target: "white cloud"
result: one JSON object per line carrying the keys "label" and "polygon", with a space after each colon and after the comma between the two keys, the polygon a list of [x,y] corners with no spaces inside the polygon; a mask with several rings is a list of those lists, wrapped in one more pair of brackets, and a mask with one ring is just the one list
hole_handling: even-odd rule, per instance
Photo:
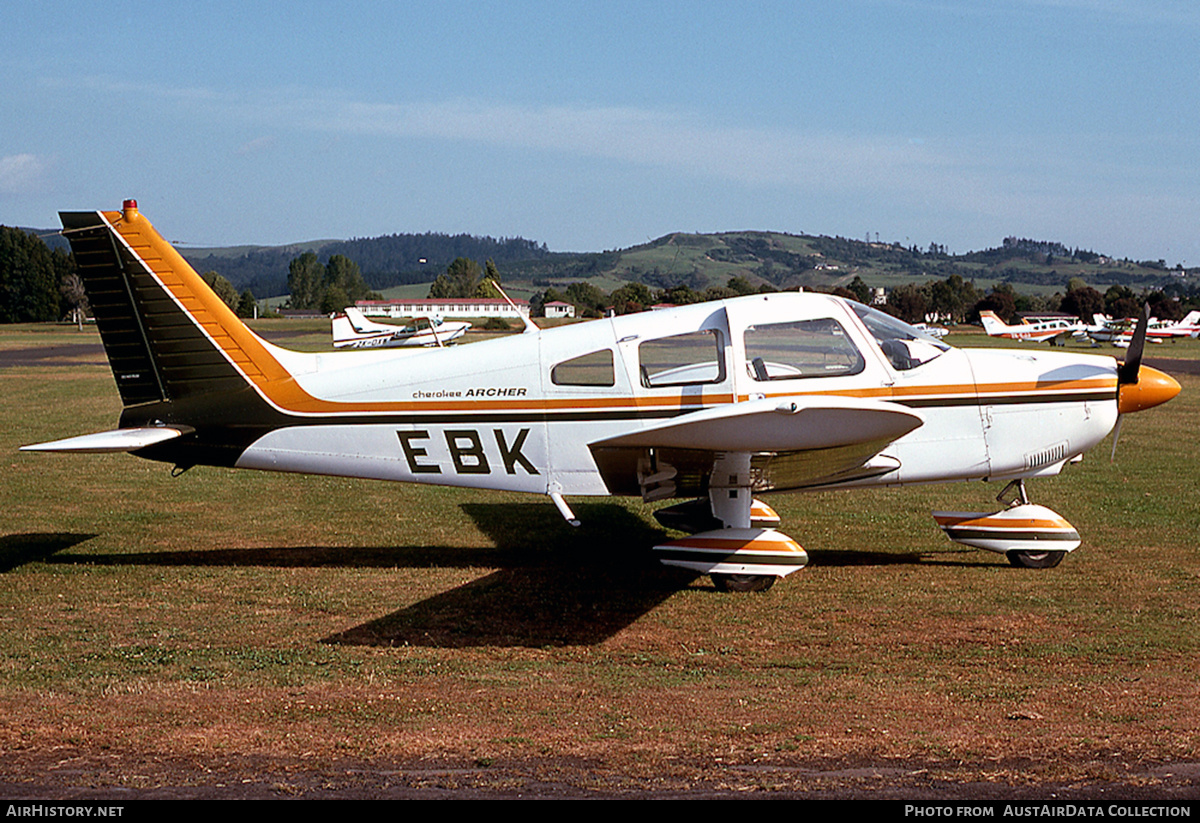
{"label": "white cloud", "polygon": [[272,136],[261,136],[245,143],[237,149],[237,154],[242,155],[249,155],[268,150],[274,146],[276,142],[276,138]]}
{"label": "white cloud", "polygon": [[47,164],[43,159],[36,155],[28,153],[22,153],[0,157],[0,193],[9,194],[21,194],[33,191],[40,186]]}
{"label": "white cloud", "polygon": [[467,141],[509,148],[537,150],[665,168],[697,176],[754,185],[871,188],[883,181],[906,177],[913,185],[939,168],[947,170],[960,162],[939,153],[929,140],[914,142],[905,137],[840,135],[761,128],[712,125],[685,113],[623,107],[524,107],[465,100],[420,104],[377,104],[312,100],[301,103],[294,101],[274,108],[275,116],[290,117],[292,126],[340,133],[405,138],[428,138]]}

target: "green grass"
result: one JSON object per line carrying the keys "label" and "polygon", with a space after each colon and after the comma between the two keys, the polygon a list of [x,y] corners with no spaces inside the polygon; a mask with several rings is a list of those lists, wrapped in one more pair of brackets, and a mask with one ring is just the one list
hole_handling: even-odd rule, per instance
{"label": "green grass", "polygon": [[[928,515],[931,508],[987,509],[999,488],[982,483],[769,497],[813,563],[762,596],[716,595],[707,580],[661,568],[645,549],[663,534],[639,500],[572,500],[585,525],[572,530],[542,498],[353,480],[197,468],[172,479],[168,467],[128,457],[20,454],[20,444],[112,428],[120,410],[108,367],[85,364],[4,369],[0,543],[0,739],[21,751],[52,751],[59,746],[160,758],[232,751],[279,758],[567,757],[594,758],[631,773],[704,773],[718,752],[726,763],[835,759],[961,761],[976,774],[1066,775],[1079,781],[1103,772],[1088,752],[1113,751],[1129,762],[1163,762],[1200,756],[1194,664],[1200,657],[1200,483],[1200,378],[1181,376],[1184,393],[1166,406],[1126,419],[1115,463],[1106,442],[1060,477],[1029,482],[1031,494],[1075,523],[1085,543],[1056,570],[1013,570],[998,557],[946,541]],[[58,330],[0,329],[0,347]],[[1192,341],[1155,348],[1200,353]]]}

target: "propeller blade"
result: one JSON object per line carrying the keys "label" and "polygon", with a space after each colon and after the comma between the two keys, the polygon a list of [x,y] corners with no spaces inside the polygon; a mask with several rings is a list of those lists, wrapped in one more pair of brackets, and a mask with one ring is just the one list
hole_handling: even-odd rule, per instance
{"label": "propeller blade", "polygon": [[1150,317],[1150,307],[1147,303],[1132,337],[1124,362],[1118,369],[1118,385],[1134,384],[1138,383],[1140,366]]}
{"label": "propeller blade", "polygon": [[[1118,386],[1137,384],[1139,379],[1139,373],[1150,313],[1150,307],[1147,303],[1129,344],[1124,362],[1118,367]],[[1113,433],[1112,452],[1110,456],[1110,462],[1114,462],[1123,416],[1119,413]]]}

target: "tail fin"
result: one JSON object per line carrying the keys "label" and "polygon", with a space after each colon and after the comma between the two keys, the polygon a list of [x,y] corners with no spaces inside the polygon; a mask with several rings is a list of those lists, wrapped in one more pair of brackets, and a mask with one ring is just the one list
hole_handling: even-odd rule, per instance
{"label": "tail fin", "polygon": [[378,323],[367,319],[360,310],[352,306],[347,306],[343,311],[350,325],[357,334],[383,333],[393,333],[399,330],[398,326]]}
{"label": "tail fin", "polygon": [[70,242],[124,406],[175,401],[206,393],[236,391],[252,384],[287,377],[287,373],[270,350],[274,348],[255,336],[138,211],[136,201],[130,200],[120,212],[62,212],[63,234]]}
{"label": "tail fin", "polygon": [[1007,325],[991,310],[985,310],[980,312],[980,319],[985,330],[989,335],[994,336],[1000,335],[1007,329]]}
{"label": "tail fin", "polygon": [[376,323],[365,318],[361,311],[349,305],[339,314],[335,315],[332,321],[333,344],[335,348],[347,348],[370,347],[385,345],[392,336],[401,331],[401,327]]}

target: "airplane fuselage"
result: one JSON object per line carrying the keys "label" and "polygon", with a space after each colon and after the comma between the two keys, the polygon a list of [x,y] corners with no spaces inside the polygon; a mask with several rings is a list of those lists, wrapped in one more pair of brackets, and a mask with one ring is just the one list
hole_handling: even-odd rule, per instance
{"label": "airplane fuselage", "polygon": [[[293,378],[282,385],[259,381],[255,390],[274,411],[233,463],[238,467],[573,495],[613,494],[598,470],[588,444],[663,420],[720,405],[798,397],[848,397],[896,403],[919,414],[925,424],[885,448],[876,462],[895,466],[870,477],[835,481],[844,485],[874,485],[1024,477],[1057,473],[1065,461],[1092,448],[1111,430],[1116,418],[1116,362],[1108,356],[926,348],[930,360],[899,369],[845,302],[821,295],[775,294],[601,320],[453,348],[396,355],[385,351],[307,355],[270,348]],[[799,323],[821,331],[791,344],[804,374],[755,375],[746,336],[776,326],[788,331]],[[790,478],[784,458],[767,458],[758,484],[761,491],[829,485]],[[170,444],[149,456],[175,461]],[[127,410],[122,426],[148,424]],[[660,382],[645,376],[650,369],[669,376]],[[205,430],[199,427],[194,438],[203,443]]]}

